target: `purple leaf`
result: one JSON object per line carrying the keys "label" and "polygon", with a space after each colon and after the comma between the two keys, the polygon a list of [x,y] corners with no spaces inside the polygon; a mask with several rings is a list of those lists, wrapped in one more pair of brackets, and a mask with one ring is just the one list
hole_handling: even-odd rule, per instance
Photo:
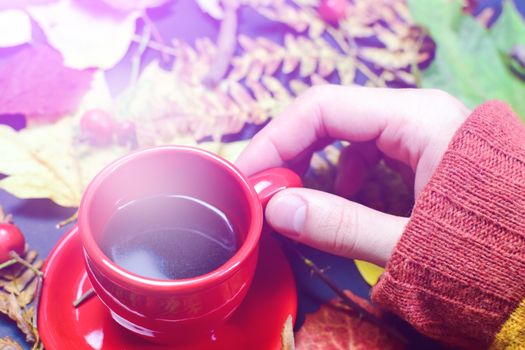
{"label": "purple leaf", "polygon": [[22,114],[29,118],[49,122],[56,120],[75,110],[84,94],[89,88],[94,70],[77,70],[64,67],[62,56],[58,52],[46,45],[29,46],[0,65],[0,114]]}

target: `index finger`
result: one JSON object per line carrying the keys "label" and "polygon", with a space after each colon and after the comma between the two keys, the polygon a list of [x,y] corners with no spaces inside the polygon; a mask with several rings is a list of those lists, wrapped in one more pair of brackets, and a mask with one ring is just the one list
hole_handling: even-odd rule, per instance
{"label": "index finger", "polygon": [[342,139],[355,142],[373,140],[379,137],[386,126],[388,120],[397,119],[407,112],[405,107],[413,102],[414,95],[404,93],[400,90],[329,85],[325,85],[312,88],[298,98],[277,118],[273,120],[262,130],[257,134],[236,161],[237,165],[247,176],[267,168],[281,166],[299,155],[320,139],[328,137],[335,139]]}

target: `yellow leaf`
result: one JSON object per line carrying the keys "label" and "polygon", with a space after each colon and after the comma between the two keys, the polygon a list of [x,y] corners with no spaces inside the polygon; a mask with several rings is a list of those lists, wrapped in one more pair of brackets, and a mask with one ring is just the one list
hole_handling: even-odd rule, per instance
{"label": "yellow leaf", "polygon": [[340,80],[341,85],[352,85],[354,82],[356,72],[356,68],[355,63],[351,58],[337,62],[337,69]]}
{"label": "yellow leaf", "polygon": [[87,94],[75,115],[64,118],[53,124],[30,127],[17,132],[6,126],[0,126],[0,174],[8,175],[0,183],[1,188],[20,198],[49,198],[58,204],[67,207],[78,207],[83,189],[93,176],[104,166],[117,157],[123,154],[127,150],[117,147],[112,147],[95,152],[88,152],[82,151],[82,145],[77,144],[78,125],[80,117],[86,109],[98,107],[107,108],[111,101],[107,85],[99,73],[93,81],[92,88]]}
{"label": "yellow leaf", "polygon": [[17,323],[18,328],[25,334],[27,341],[34,342],[35,340],[32,324],[24,317],[25,312],[18,304],[17,300],[14,294],[0,293],[0,313],[4,314]]}
{"label": "yellow leaf", "polygon": [[279,80],[273,77],[269,76],[265,76],[262,78],[262,82],[266,87],[273,95],[275,99],[282,100],[287,100],[292,98],[286,89]]}
{"label": "yellow leaf", "polygon": [[329,76],[335,69],[336,67],[334,60],[330,57],[324,56],[320,59],[318,71],[320,76],[325,77]]}
{"label": "yellow leaf", "polygon": [[297,66],[300,62],[300,60],[298,57],[290,55],[286,55],[283,59],[283,63],[282,70],[284,74],[289,74],[295,70]]}
{"label": "yellow leaf", "polygon": [[201,148],[208,151],[216,154],[233,163],[248,144],[250,140],[244,140],[242,141],[232,142],[228,143],[216,142],[204,142],[197,145],[196,147]]}
{"label": "yellow leaf", "polygon": [[75,144],[77,121],[73,118],[65,118],[54,124],[26,129],[16,132],[5,126],[0,126],[0,148],[3,155],[0,159],[0,173],[8,175],[5,179],[0,181],[0,188],[5,190],[20,198],[49,198],[61,206],[70,207],[77,207],[80,201],[83,189],[89,181],[101,168],[120,155],[124,154],[125,149],[116,147],[98,152],[92,152],[82,155],[75,153],[79,146]]}
{"label": "yellow leaf", "polygon": [[374,264],[359,260],[354,260],[356,266],[363,278],[370,286],[374,286],[376,284],[384,270],[384,269]]}
{"label": "yellow leaf", "polygon": [[239,44],[243,50],[247,51],[251,51],[255,49],[256,46],[254,40],[250,37],[246,35],[242,34],[238,36],[238,40]]}
{"label": "yellow leaf", "polygon": [[76,206],[80,200],[81,190],[76,182],[77,178],[71,171],[74,167],[69,154],[69,149],[73,135],[71,128],[67,128],[64,120],[52,126],[38,127],[17,132],[6,126],[0,126],[0,147],[3,155],[0,159],[0,172],[9,176],[0,181],[0,187],[18,197],[23,198],[50,198],[57,203],[66,206]]}
{"label": "yellow leaf", "polygon": [[299,95],[306,91],[309,87],[309,85],[300,80],[292,80],[290,82],[289,81],[290,89],[295,95]]}
{"label": "yellow leaf", "polygon": [[3,338],[0,338],[0,350],[23,350],[23,347],[17,342],[13,339],[8,336],[7,336]]}
{"label": "yellow leaf", "polygon": [[258,81],[262,75],[264,70],[265,66],[262,62],[258,60],[254,60],[248,72],[246,79],[248,81]]}
{"label": "yellow leaf", "polygon": [[322,20],[314,18],[311,22],[309,28],[308,33],[311,38],[316,38],[321,36],[325,30],[326,26],[324,22]]}
{"label": "yellow leaf", "polygon": [[229,93],[232,98],[237,104],[241,109],[245,109],[249,110],[255,101],[251,96],[244,86],[236,82],[231,82],[228,87],[229,87]]}
{"label": "yellow leaf", "polygon": [[272,97],[270,93],[260,82],[254,81],[247,81],[246,84],[247,86],[251,91],[255,97],[256,100],[260,103],[270,100],[271,102]]}
{"label": "yellow leaf", "polygon": [[311,77],[312,85],[323,85],[330,84],[330,82],[324,79],[324,78],[317,74],[313,74]]}
{"label": "yellow leaf", "polygon": [[383,48],[376,48],[368,47],[366,48],[361,48],[359,51],[360,56],[378,66],[385,68],[398,69],[406,67],[417,63],[417,52],[405,51],[397,51],[393,52]]}

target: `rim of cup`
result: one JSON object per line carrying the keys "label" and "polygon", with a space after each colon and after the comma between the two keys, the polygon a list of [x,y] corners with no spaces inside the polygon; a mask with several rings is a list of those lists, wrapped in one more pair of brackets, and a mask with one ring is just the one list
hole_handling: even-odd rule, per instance
{"label": "rim of cup", "polygon": [[[262,205],[255,190],[248,180],[233,164],[221,157],[212,153],[195,147],[185,146],[158,146],[129,154],[111,163],[96,175],[84,192],[79,209],[78,220],[78,225],[85,254],[100,271],[106,276],[110,276],[112,280],[129,288],[142,290],[146,289],[158,292],[169,292],[175,290],[185,292],[208,287],[221,282],[236,272],[239,265],[257,248],[262,229],[263,219]],[[231,175],[238,183],[250,206],[249,212],[251,217],[249,228],[244,240],[235,254],[222,265],[215,269],[205,274],[189,278],[172,280],[167,280],[144,277],[124,269],[112,261],[101,249],[93,236],[89,221],[94,196],[107,177],[125,164],[138,161],[143,158],[155,156],[160,153],[182,152],[205,158]]]}

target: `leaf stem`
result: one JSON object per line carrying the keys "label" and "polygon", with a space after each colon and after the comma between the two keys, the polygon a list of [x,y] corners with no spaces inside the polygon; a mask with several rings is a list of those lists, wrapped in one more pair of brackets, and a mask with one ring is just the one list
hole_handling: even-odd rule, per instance
{"label": "leaf stem", "polygon": [[81,304],[85,302],[91,298],[96,295],[96,294],[93,288],[91,288],[82,295],[77,299],[72,304],[74,308],[78,308]]}
{"label": "leaf stem", "polygon": [[5,263],[0,264],[0,270],[1,270],[8,267],[13,265],[17,263],[18,261],[15,259],[10,259],[10,260],[3,262]]}
{"label": "leaf stem", "polygon": [[38,330],[38,313],[40,302],[44,280],[42,276],[37,276],[37,287],[35,299],[34,310],[34,315],[32,324],[34,328],[34,329]]}
{"label": "leaf stem", "polygon": [[145,24],[143,32],[138,43],[138,46],[136,51],[131,59],[131,65],[132,63],[130,78],[130,84],[136,83],[140,74],[140,67],[143,55],[148,46],[148,43],[151,39],[152,31],[152,27]]}
{"label": "leaf stem", "polygon": [[[175,57],[179,53],[174,48],[153,40],[151,40],[147,43],[147,47],[154,50],[158,51],[162,54],[164,54]],[[132,41],[136,43],[140,43],[142,39],[142,37],[138,35],[134,35],[132,39]]]}
{"label": "leaf stem", "polygon": [[230,64],[231,59],[234,53],[237,42],[237,36],[236,38],[238,24],[237,13],[238,3],[234,0],[226,1],[224,16],[219,31],[217,42],[217,53],[209,70],[203,80],[204,84],[209,87],[213,87],[218,84],[225,74]]}
{"label": "leaf stem", "polygon": [[[163,38],[158,28],[154,22],[145,11],[142,17],[142,18],[144,22],[151,30],[151,32],[152,38],[162,45],[166,46]],[[161,53],[162,60],[166,62],[169,58],[166,52],[160,51]],[[149,46],[148,43],[147,46]]]}
{"label": "leaf stem", "polygon": [[42,277],[43,275],[43,273],[28,262],[19,256],[15,251],[11,251],[9,254],[13,259],[14,260],[29,269],[38,276]]}
{"label": "leaf stem", "polygon": [[73,215],[68,218],[57,223],[55,227],[58,229],[59,229],[67,225],[72,222],[76,221],[78,217],[78,209]]}
{"label": "leaf stem", "polygon": [[279,237],[279,240],[284,243],[287,249],[292,252],[319,278],[335,293],[342,299],[343,303],[359,314],[362,319],[374,324],[398,339],[403,343],[407,344],[407,339],[398,330],[368,311],[351,299],[341,290],[333,280],[325,274],[323,270],[318,267],[314,262],[303,255],[291,242],[284,238]]}

